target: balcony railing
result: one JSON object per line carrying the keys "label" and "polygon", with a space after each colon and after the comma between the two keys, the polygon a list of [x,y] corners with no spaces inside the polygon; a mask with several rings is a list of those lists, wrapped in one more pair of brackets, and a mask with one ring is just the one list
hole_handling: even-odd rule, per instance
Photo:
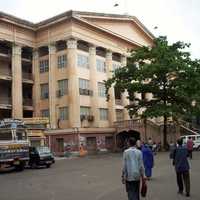
{"label": "balcony railing", "polygon": [[141,126],[142,126],[143,122],[142,120],[136,119],[134,120],[130,120],[118,121],[114,122],[114,127],[118,129],[131,128],[137,128]]}
{"label": "balcony railing", "polygon": [[24,79],[33,80],[33,78],[32,73],[23,72],[22,75],[23,80]]}
{"label": "balcony railing", "polygon": [[[4,76],[10,76],[11,78],[12,74],[12,73],[10,69],[8,69],[0,68],[0,77],[1,75]],[[32,73],[23,72],[22,74],[22,78],[25,79],[29,80],[33,80],[33,76]]]}
{"label": "balcony railing", "polygon": [[11,97],[5,97],[1,96],[0,99],[0,104],[4,104],[11,105],[12,104],[12,100]]}
{"label": "balcony railing", "polygon": [[0,75],[7,76],[11,76],[12,74],[10,69],[8,68],[0,68]]}
{"label": "balcony railing", "polygon": [[32,106],[33,104],[32,99],[26,98],[24,98],[23,101],[23,105],[26,106]]}

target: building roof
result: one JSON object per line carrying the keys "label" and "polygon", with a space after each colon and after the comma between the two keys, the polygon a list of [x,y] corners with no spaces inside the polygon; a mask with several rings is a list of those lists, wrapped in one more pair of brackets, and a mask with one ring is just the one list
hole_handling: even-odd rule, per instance
{"label": "building roof", "polygon": [[[154,39],[154,35],[134,16],[117,14],[112,14],[100,13],[92,12],[76,11],[70,10],[50,18],[42,21],[38,23],[33,23],[27,20],[22,19],[17,17],[0,11],[0,20],[4,21],[20,26],[33,30],[35,30],[35,31],[42,28],[50,26],[53,24],[58,23],[62,21],[70,18],[74,18],[82,20],[89,18],[103,18],[115,20],[125,20],[134,22],[150,39]],[[88,23],[88,24],[93,25],[95,25],[89,22]],[[103,27],[99,27],[100,29]]]}
{"label": "building roof", "polygon": [[23,26],[27,26],[31,28],[35,28],[35,24],[27,20],[22,19],[12,15],[5,13],[0,11],[0,20],[9,21],[11,23],[13,23],[18,24]]}

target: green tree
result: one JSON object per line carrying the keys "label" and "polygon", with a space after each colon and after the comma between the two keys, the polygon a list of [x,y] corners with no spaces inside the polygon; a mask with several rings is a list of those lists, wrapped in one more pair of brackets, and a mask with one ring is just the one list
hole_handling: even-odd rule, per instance
{"label": "green tree", "polygon": [[[198,115],[200,112],[200,60],[192,60],[189,52],[184,50],[191,45],[181,42],[177,42],[170,45],[166,37],[159,37],[154,40],[154,44],[151,48],[145,46],[131,52],[131,55],[128,60],[127,65],[114,71],[113,73],[113,77],[106,81],[106,90],[109,100],[109,87],[114,86],[123,93],[126,89],[128,92],[128,98],[132,103],[127,106],[130,116],[139,117],[144,119],[156,117],[163,117],[164,128],[163,129],[163,143],[166,148],[167,141],[167,123],[168,119],[178,120],[187,115]],[[135,93],[147,94],[148,93],[153,94],[151,99],[144,98],[140,99],[135,96]],[[142,113],[138,112],[142,110]]]}

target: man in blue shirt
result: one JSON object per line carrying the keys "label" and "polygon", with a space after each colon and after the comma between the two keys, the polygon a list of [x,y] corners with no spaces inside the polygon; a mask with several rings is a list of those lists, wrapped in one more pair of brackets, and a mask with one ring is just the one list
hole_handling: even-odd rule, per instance
{"label": "man in blue shirt", "polygon": [[144,169],[143,165],[142,152],[136,148],[136,142],[135,138],[130,138],[129,141],[129,147],[128,149],[124,151],[123,158],[122,180],[122,184],[126,184],[126,190],[128,195],[128,199],[131,200],[139,200],[140,198],[140,181],[141,177],[143,182],[144,180]]}
{"label": "man in blue shirt", "polygon": [[173,163],[175,167],[177,178],[177,184],[179,189],[178,193],[181,194],[183,194],[183,188],[184,190],[183,183],[183,181],[185,186],[186,196],[189,197],[190,195],[190,179],[189,168],[190,170],[188,159],[188,151],[186,147],[184,146],[183,145],[183,141],[182,139],[178,139],[177,141],[178,147],[174,150],[173,157]]}

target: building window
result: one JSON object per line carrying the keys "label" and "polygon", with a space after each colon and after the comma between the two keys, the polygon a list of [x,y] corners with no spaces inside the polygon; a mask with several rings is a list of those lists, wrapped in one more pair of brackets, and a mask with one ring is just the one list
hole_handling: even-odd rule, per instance
{"label": "building window", "polygon": [[102,108],[99,109],[100,115],[100,120],[108,120],[108,109]]}
{"label": "building window", "polygon": [[41,91],[41,99],[48,99],[49,97],[49,88],[48,84],[42,84],[40,85]]}
{"label": "building window", "polygon": [[83,116],[81,115],[85,116],[89,116],[91,111],[90,110],[91,108],[90,107],[82,106],[80,108],[80,115]]}
{"label": "building window", "polygon": [[68,120],[69,115],[68,114],[68,107],[60,107],[59,110],[59,119],[62,120]]}
{"label": "building window", "polygon": [[96,59],[96,65],[97,71],[102,72],[104,72],[105,74],[106,70],[106,65],[104,60],[100,59]]}
{"label": "building window", "polygon": [[65,55],[60,55],[62,56],[58,56],[58,68],[63,68],[67,66],[67,56]]}
{"label": "building window", "polygon": [[83,79],[79,78],[79,91],[80,95],[85,95],[92,96],[93,94],[91,90],[90,89],[90,84],[89,80],[85,79]]}
{"label": "building window", "polygon": [[123,121],[124,119],[124,113],[122,109],[117,109],[116,112],[116,120],[119,121]]}
{"label": "building window", "polygon": [[66,79],[62,79],[64,80],[58,80],[58,86],[57,97],[60,97],[66,95],[68,92],[68,80]]}
{"label": "building window", "polygon": [[98,82],[98,95],[101,97],[106,97],[106,91],[105,84],[100,82]]}
{"label": "building window", "polygon": [[112,65],[112,68],[114,72],[115,70],[120,68],[121,66],[121,64],[119,63],[114,62]]}
{"label": "building window", "polygon": [[43,109],[45,110],[41,110],[41,117],[49,117],[49,109]]}
{"label": "building window", "polygon": [[77,60],[78,64],[77,62],[78,66],[78,67],[87,68],[89,68],[89,57],[85,55],[79,54],[78,55]]}
{"label": "building window", "polygon": [[40,64],[40,73],[44,73],[49,71],[49,60],[41,60],[39,64]]}

